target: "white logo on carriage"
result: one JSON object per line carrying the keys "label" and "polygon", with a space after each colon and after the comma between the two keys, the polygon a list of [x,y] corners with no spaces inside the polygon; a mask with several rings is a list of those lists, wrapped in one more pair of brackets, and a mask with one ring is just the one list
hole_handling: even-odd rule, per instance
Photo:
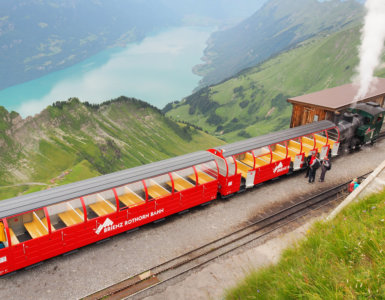
{"label": "white logo on carriage", "polygon": [[275,168],[274,167],[273,173],[281,172],[287,169],[288,167],[289,166],[284,167],[281,161]]}
{"label": "white logo on carriage", "polygon": [[100,224],[97,229],[96,232],[96,234],[100,234],[100,232],[101,232],[103,228],[110,226],[113,224],[113,221],[108,218],[107,217],[103,224]]}
{"label": "white logo on carriage", "polygon": [[134,217],[123,222],[123,221],[119,223],[114,225],[114,222],[108,218],[104,221],[104,223],[99,225],[95,232],[97,234],[101,234],[99,233],[103,230],[104,233],[132,224],[144,220],[148,218],[152,218],[160,214],[164,213],[164,208],[162,208],[155,211],[153,211],[149,213],[143,214],[137,217]]}

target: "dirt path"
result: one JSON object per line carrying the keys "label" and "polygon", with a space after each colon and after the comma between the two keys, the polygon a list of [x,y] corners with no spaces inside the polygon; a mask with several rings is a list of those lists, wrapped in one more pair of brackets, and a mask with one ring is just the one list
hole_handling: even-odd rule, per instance
{"label": "dirt path", "polygon": [[37,182],[28,182],[26,183],[22,183],[11,185],[4,186],[0,186],[0,188],[7,188],[20,186],[31,185],[37,185],[46,186],[49,184]]}

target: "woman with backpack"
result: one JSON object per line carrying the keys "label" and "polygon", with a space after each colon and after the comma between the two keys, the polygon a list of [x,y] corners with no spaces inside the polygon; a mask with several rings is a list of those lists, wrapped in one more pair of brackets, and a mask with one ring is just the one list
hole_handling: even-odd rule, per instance
{"label": "woman with backpack", "polygon": [[313,183],[315,179],[317,169],[320,167],[319,155],[318,152],[316,156],[315,153],[310,163],[309,181],[307,182],[312,183]]}
{"label": "woman with backpack", "polygon": [[322,182],[324,182],[325,177],[327,170],[328,172],[331,168],[331,163],[328,158],[326,155],[321,164],[321,173],[319,181]]}

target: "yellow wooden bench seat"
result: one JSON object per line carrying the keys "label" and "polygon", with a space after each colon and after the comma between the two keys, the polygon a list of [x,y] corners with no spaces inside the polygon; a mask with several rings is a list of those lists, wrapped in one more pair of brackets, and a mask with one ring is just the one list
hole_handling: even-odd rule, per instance
{"label": "yellow wooden bench seat", "polygon": [[237,167],[238,173],[241,173],[241,176],[245,178],[247,177],[247,173],[251,168],[252,170],[252,168],[246,165],[239,161],[237,161]]}
{"label": "yellow wooden bench seat", "polygon": [[241,162],[252,168],[254,164],[254,160],[247,159],[243,159],[242,161],[241,159]]}
{"label": "yellow wooden bench seat", "polygon": [[14,245],[18,244],[20,243],[14,232],[12,228],[9,228],[10,235],[11,239],[11,244]]}
{"label": "yellow wooden bench seat", "polygon": [[[288,153],[288,157],[290,157],[292,162],[293,161],[294,161],[297,154],[299,154],[300,145],[298,144],[299,147],[296,149],[289,147],[290,143],[289,142],[287,151]],[[278,153],[282,155],[286,156],[286,147],[285,147],[281,145],[277,145],[277,149],[278,147],[279,149]],[[277,150],[273,151],[276,152],[276,151]]]}
{"label": "yellow wooden bench seat", "polygon": [[92,210],[99,216],[101,216],[112,213],[116,211],[116,208],[111,204],[109,204],[105,201],[101,200],[101,201],[96,202],[89,205]]}
{"label": "yellow wooden bench seat", "polygon": [[286,147],[282,145],[278,144],[275,145],[276,147],[274,151],[275,152],[279,152],[284,153],[285,157],[286,155]]}
{"label": "yellow wooden bench seat", "polygon": [[[300,154],[301,150],[301,144],[295,141],[291,140],[288,142],[288,146],[289,154],[292,158],[292,161],[294,161],[296,155]],[[303,144],[302,151],[303,153],[304,151],[306,156],[307,156],[310,150],[311,152],[312,148],[312,147],[305,144]]]}
{"label": "yellow wooden bench seat", "polygon": [[157,184],[154,184],[148,187],[147,186],[148,193],[152,198],[156,198],[165,196],[170,194],[167,190]]}
{"label": "yellow wooden bench seat", "polygon": [[[188,181],[183,178],[179,177],[175,178],[173,175],[174,183],[174,188],[176,191],[180,191],[194,187],[194,185]],[[170,181],[166,183],[171,187],[172,187],[172,182]],[[195,176],[195,174],[190,174],[193,175]]]}
{"label": "yellow wooden bench seat", "polygon": [[256,158],[256,167],[259,166],[263,166],[269,164],[270,164],[270,154],[265,154],[267,155],[260,156]]}
{"label": "yellow wooden bench seat", "polygon": [[313,146],[306,143],[302,143],[302,152],[304,152],[306,157],[307,156],[308,156],[310,151],[314,150],[313,149]]}
{"label": "yellow wooden bench seat", "polygon": [[274,150],[273,152],[273,156],[275,154],[283,158],[286,158],[286,150],[284,151],[278,150]]}
{"label": "yellow wooden bench seat", "polygon": [[278,161],[279,161],[286,158],[286,152],[285,154],[281,154],[283,153],[273,151],[273,162]]}
{"label": "yellow wooden bench seat", "polygon": [[[41,220],[46,227],[47,229],[48,227],[48,225],[47,218],[45,217],[42,219]],[[55,229],[53,225],[51,223],[51,231],[55,231]]]}
{"label": "yellow wooden bench seat", "polygon": [[132,207],[140,205],[145,203],[145,200],[140,197],[134,193],[130,192],[128,192],[123,195],[119,196],[119,200],[127,206]]}
{"label": "yellow wooden bench seat", "polygon": [[62,213],[60,213],[58,214],[60,218],[64,223],[66,226],[70,226],[78,224],[84,221],[84,216],[82,212],[79,208],[76,208],[76,213],[74,210],[70,209]]}
{"label": "yellow wooden bench seat", "polygon": [[246,154],[245,152],[245,156],[243,160],[242,158],[240,161],[245,164],[251,167],[255,166],[254,165],[254,157],[251,153],[247,152]]}
{"label": "yellow wooden bench seat", "polygon": [[305,145],[312,148],[314,147],[314,140],[307,137],[302,137],[302,145],[305,146]]}
{"label": "yellow wooden bench seat", "polygon": [[297,151],[290,148],[288,150],[288,156],[292,157],[291,158],[291,162],[292,160],[294,163],[296,155],[300,154],[297,152]]}
{"label": "yellow wooden bench seat", "polygon": [[332,148],[335,142],[335,141],[329,138],[328,140],[325,136],[318,135],[320,134],[316,134],[314,135],[316,139],[316,140],[321,142],[325,144],[326,144],[326,140],[327,141],[331,148]]}
{"label": "yellow wooden bench seat", "polygon": [[289,155],[293,155],[294,156],[300,154],[300,149],[288,147],[288,149]]}
{"label": "yellow wooden bench seat", "polygon": [[297,153],[299,153],[301,149],[301,146],[299,142],[292,140],[291,139],[288,143],[288,148],[291,149]]}
{"label": "yellow wooden bench seat", "polygon": [[[215,180],[216,179],[209,175],[204,172],[199,171],[197,172],[198,176],[198,180],[199,184],[204,184]],[[190,174],[192,175],[187,176],[191,179],[195,182],[196,182],[196,178],[195,174]]]}
{"label": "yellow wooden bench seat", "polygon": [[251,153],[247,152],[246,154],[245,152],[245,157],[246,158],[239,160],[243,163],[251,167],[255,166],[254,165],[254,157]]}
{"label": "yellow wooden bench seat", "polygon": [[45,228],[41,222],[41,221],[33,212],[33,220],[32,222],[24,223],[24,227],[25,227],[32,238],[37,238],[48,234],[48,230]]}

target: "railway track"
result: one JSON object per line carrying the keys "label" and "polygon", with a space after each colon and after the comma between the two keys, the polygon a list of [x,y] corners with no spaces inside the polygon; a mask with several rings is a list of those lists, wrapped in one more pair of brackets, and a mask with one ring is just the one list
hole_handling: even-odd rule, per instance
{"label": "railway track", "polygon": [[[288,204],[277,212],[265,217],[261,217],[253,222],[229,234],[161,264],[156,266],[151,269],[106,288],[88,296],[82,299],[120,299],[131,296],[134,298],[141,298],[150,295],[156,287],[160,287],[166,283],[181,276],[239,248],[259,240],[273,232],[296,221],[300,218],[320,209],[334,204],[346,196],[348,181],[316,195],[311,196],[306,199],[293,203]],[[371,173],[360,176],[363,178]]]}

